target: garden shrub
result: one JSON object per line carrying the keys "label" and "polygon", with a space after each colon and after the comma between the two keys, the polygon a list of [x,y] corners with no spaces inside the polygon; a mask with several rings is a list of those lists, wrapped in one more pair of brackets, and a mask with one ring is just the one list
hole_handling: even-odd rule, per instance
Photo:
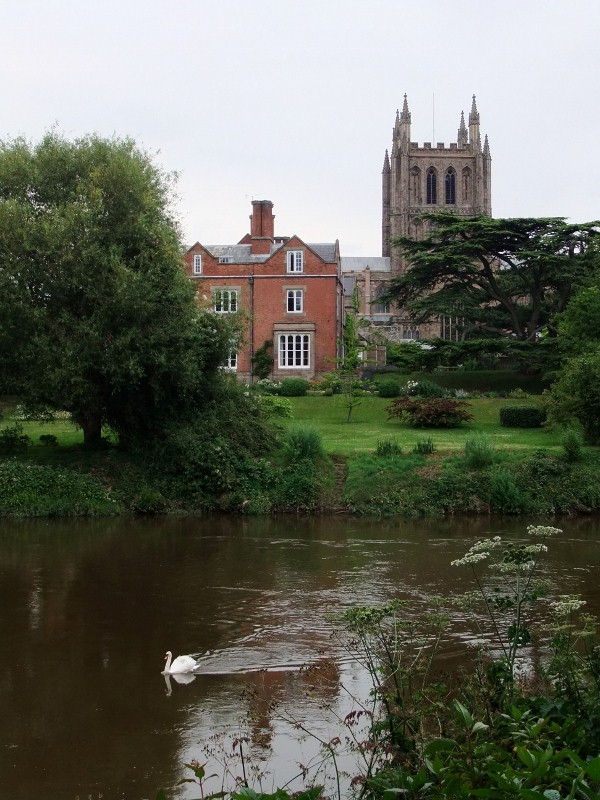
{"label": "garden shrub", "polygon": [[397,381],[390,379],[381,380],[377,385],[378,392],[380,397],[389,398],[394,398],[399,396],[400,392],[400,387]]}
{"label": "garden shrub", "polygon": [[415,398],[406,396],[397,398],[387,409],[389,418],[407,419],[413,427],[457,427],[463,422],[468,422],[473,419],[473,415],[465,409],[471,407],[467,402],[444,398]]}
{"label": "garden shrub", "polygon": [[389,438],[381,439],[377,440],[376,451],[376,455],[382,457],[386,458],[403,454],[402,453],[402,447],[394,436]]}
{"label": "garden shrub", "polygon": [[519,513],[527,510],[527,499],[517,484],[514,477],[508,469],[503,468],[493,471],[490,477],[490,505],[492,510],[504,513]]}
{"label": "garden shrub", "polygon": [[570,463],[580,462],[583,458],[583,437],[580,431],[569,427],[563,434],[561,438],[561,443],[565,460]]}
{"label": "garden shrub", "polygon": [[281,385],[279,391],[279,395],[286,397],[297,397],[306,395],[309,387],[309,382],[302,378],[286,378],[281,381]]}
{"label": "garden shrub", "polygon": [[420,379],[417,381],[409,381],[406,385],[407,393],[411,396],[426,398],[445,398],[449,396],[449,391],[436,383],[426,379]]}
{"label": "garden shrub", "polygon": [[5,428],[0,432],[0,454],[12,454],[24,450],[30,445],[31,441],[29,437],[23,433],[23,427],[20,423],[16,423]]}
{"label": "garden shrub", "polygon": [[257,395],[257,404],[266,417],[270,419],[275,418],[291,418],[293,415],[291,403],[288,398],[271,395]]}
{"label": "garden shrub", "polygon": [[42,445],[48,447],[58,447],[58,440],[56,436],[51,434],[43,434],[39,436],[39,440]]}
{"label": "garden shrub", "polygon": [[299,461],[303,459],[316,460],[324,456],[323,440],[321,434],[318,430],[308,427],[295,427],[288,431],[285,443],[285,449],[289,457],[293,461]]}
{"label": "garden shrub", "polygon": [[465,460],[469,468],[476,469],[481,469],[490,466],[494,461],[496,457],[496,452],[488,436],[481,433],[477,433],[467,438],[464,445]]}
{"label": "garden shrub", "polygon": [[500,425],[506,427],[529,428],[534,428],[541,427],[544,423],[546,419],[546,411],[536,406],[506,406],[500,409]]}
{"label": "garden shrub", "polygon": [[253,384],[253,389],[261,394],[270,395],[279,395],[281,388],[281,382],[274,381],[268,378],[263,378]]}

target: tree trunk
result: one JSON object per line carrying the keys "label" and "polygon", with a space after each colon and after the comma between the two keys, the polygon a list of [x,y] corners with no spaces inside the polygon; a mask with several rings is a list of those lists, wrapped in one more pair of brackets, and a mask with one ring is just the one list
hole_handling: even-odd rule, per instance
{"label": "tree trunk", "polygon": [[96,413],[91,413],[80,416],[77,422],[82,427],[84,438],[84,447],[92,449],[99,447],[102,439],[101,435],[102,423],[101,415]]}

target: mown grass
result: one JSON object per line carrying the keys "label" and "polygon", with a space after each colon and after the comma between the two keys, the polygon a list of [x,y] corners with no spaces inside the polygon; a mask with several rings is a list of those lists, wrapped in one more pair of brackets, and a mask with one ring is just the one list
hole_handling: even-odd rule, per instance
{"label": "mown grass", "polygon": [[494,447],[515,450],[560,449],[561,433],[543,428],[533,429],[504,428],[500,426],[499,417],[501,407],[508,405],[536,404],[540,399],[535,397],[525,400],[490,398],[469,400],[474,418],[473,422],[454,429],[417,429],[395,419],[388,420],[386,410],[392,400],[364,394],[360,404],[353,409],[351,423],[346,422],[347,410],[341,395],[331,397],[311,396],[290,399],[294,417],[285,423],[290,426],[305,422],[321,432],[325,450],[329,454],[349,456],[376,450],[378,439],[394,436],[405,452],[411,451],[418,440],[430,435],[439,451],[455,451],[464,449],[465,440],[477,432],[488,434]]}

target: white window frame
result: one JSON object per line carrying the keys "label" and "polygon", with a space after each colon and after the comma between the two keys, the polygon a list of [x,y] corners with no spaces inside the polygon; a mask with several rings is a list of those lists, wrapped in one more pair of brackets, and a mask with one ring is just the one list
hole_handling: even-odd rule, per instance
{"label": "white window frame", "polygon": [[311,334],[307,333],[278,333],[278,365],[280,369],[310,369]]}
{"label": "white window frame", "polygon": [[236,313],[238,309],[238,289],[225,288],[213,288],[212,293],[213,311],[219,314]]}
{"label": "white window frame", "polygon": [[238,355],[236,351],[232,349],[229,353],[225,360],[223,367],[225,370],[232,371],[237,371],[238,361]]}
{"label": "white window frame", "polygon": [[304,265],[304,252],[301,250],[288,250],[286,255],[287,263],[287,273],[302,273]]}
{"label": "white window frame", "polygon": [[300,289],[286,289],[286,309],[287,313],[303,313],[304,309],[303,306],[304,290]]}
{"label": "white window frame", "polygon": [[194,254],[192,261],[192,272],[194,275],[198,275],[202,274],[202,254]]}

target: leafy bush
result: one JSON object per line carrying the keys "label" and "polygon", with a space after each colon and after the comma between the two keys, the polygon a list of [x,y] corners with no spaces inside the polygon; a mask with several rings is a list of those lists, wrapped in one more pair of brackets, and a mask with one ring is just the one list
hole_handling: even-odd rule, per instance
{"label": "leafy bush", "polygon": [[323,442],[321,433],[315,429],[308,427],[298,427],[292,428],[288,431],[285,443],[285,450],[292,461],[298,461],[305,459],[314,461],[323,456],[324,454]]}
{"label": "leafy bush", "polygon": [[297,397],[306,395],[309,387],[309,382],[302,378],[286,378],[281,381],[281,386],[279,390],[279,395],[286,397]]}
{"label": "leafy bush", "polygon": [[387,379],[380,381],[377,385],[378,392],[380,397],[389,398],[394,398],[399,396],[400,392],[400,388],[398,382],[392,379]]}
{"label": "leafy bush", "polygon": [[289,399],[272,395],[259,395],[257,398],[257,403],[261,410],[267,418],[291,418],[293,415],[291,403]]}
{"label": "leafy bush", "polygon": [[51,434],[43,434],[39,436],[39,440],[42,445],[48,447],[58,447],[58,440],[56,436]]}
{"label": "leafy bush", "polygon": [[95,477],[68,470],[11,460],[0,463],[0,483],[3,487],[0,497],[0,515],[23,516],[61,516],[98,515],[115,514],[121,509]]}
{"label": "leafy bush", "polygon": [[580,462],[583,458],[583,437],[579,430],[568,428],[563,434],[561,438],[561,443],[563,450],[565,460],[570,463]]}
{"label": "leafy bush", "polygon": [[5,428],[0,432],[0,453],[5,454],[12,454],[24,450],[30,445],[31,441],[29,437],[23,433],[23,427],[20,423],[16,423]]}
{"label": "leafy bush", "polygon": [[379,439],[376,446],[376,455],[383,457],[390,457],[400,455],[402,454],[402,447],[394,436],[393,438]]}
{"label": "leafy bush", "polygon": [[568,359],[561,372],[559,380],[554,384],[548,395],[550,421],[555,424],[570,425],[574,418],[582,427],[586,440],[592,444],[600,444],[600,345],[596,349],[584,355]]}
{"label": "leafy bush", "polygon": [[474,416],[466,410],[470,405],[463,401],[444,398],[423,398],[399,397],[387,408],[388,414],[388,419],[394,418],[407,419],[413,427],[457,427],[463,422],[470,422]]}
{"label": "leafy bush", "polygon": [[413,449],[413,453],[420,455],[429,455],[435,452],[436,448],[434,443],[431,438],[428,437],[427,439],[419,440],[416,443]]}
{"label": "leafy bush", "polygon": [[435,382],[425,379],[420,379],[417,381],[409,381],[406,385],[408,391],[407,393],[411,396],[427,398],[445,398],[449,396],[449,392],[444,388]]}
{"label": "leafy bush", "polygon": [[492,510],[504,513],[519,513],[527,510],[527,500],[517,484],[514,477],[508,469],[499,469],[494,471],[490,477],[490,505]]}
{"label": "leafy bush", "polygon": [[541,427],[546,419],[546,414],[545,410],[536,406],[506,406],[500,409],[500,424],[505,427],[530,428],[534,428]]}
{"label": "leafy bush", "polygon": [[490,466],[496,458],[496,452],[489,437],[485,434],[477,433],[467,438],[464,447],[465,459],[468,466],[473,469],[481,469]]}
{"label": "leafy bush", "polygon": [[274,381],[268,378],[264,378],[253,384],[254,390],[262,394],[271,395],[276,395],[280,393],[281,387],[281,382]]}

